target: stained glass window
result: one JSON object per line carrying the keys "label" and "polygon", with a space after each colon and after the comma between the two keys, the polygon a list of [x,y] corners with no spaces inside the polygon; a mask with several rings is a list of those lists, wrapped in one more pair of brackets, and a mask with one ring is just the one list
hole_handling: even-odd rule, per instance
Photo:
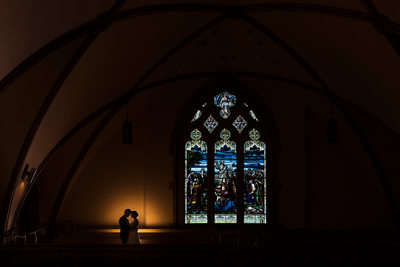
{"label": "stained glass window", "polygon": [[244,128],[247,124],[246,120],[240,115],[239,115],[233,123],[233,125],[238,131],[240,133],[242,132]]}
{"label": "stained glass window", "polygon": [[[267,170],[266,145],[261,139],[261,130],[258,126],[259,120],[252,108],[252,105],[248,104],[227,91],[222,91],[205,101],[200,103],[193,117],[188,117],[189,121],[193,122],[203,118],[203,135],[200,129],[192,129],[185,145],[185,224],[234,224],[240,222],[247,224],[267,224]],[[208,173],[213,173],[215,177],[208,179]]]}
{"label": "stained glass window", "polygon": [[260,134],[256,129],[252,129],[249,134],[250,140],[245,142],[244,149],[244,216],[244,223],[253,223],[262,224],[267,222],[266,214],[266,160],[265,153],[266,155],[265,143],[259,140],[260,138]]}
{"label": "stained glass window", "polygon": [[191,137],[192,141],[187,141],[185,148],[185,221],[186,224],[201,223],[207,223],[207,194],[206,190],[207,180],[207,143],[201,140],[201,132],[196,129],[191,132]]}
{"label": "stained glass window", "polygon": [[193,117],[191,121],[192,122],[197,121],[195,120],[199,119],[202,114],[201,110],[197,110],[197,111]]}
{"label": "stained glass window", "polygon": [[204,125],[211,134],[216,127],[217,127],[218,123],[213,117],[211,114],[204,123]]}
{"label": "stained glass window", "polygon": [[215,175],[214,180],[215,199],[214,206],[215,223],[237,223],[237,218],[236,214],[237,210],[236,198],[237,164],[236,143],[229,140],[231,135],[227,129],[223,129],[220,134],[221,140],[215,143],[215,148],[214,171]]}
{"label": "stained glass window", "polygon": [[253,110],[250,110],[249,113],[252,118],[256,121],[259,122],[259,121]]}
{"label": "stained glass window", "polygon": [[225,92],[222,93],[214,97],[214,104],[219,107],[221,108],[220,113],[221,117],[225,119],[227,119],[230,115],[231,114],[230,109],[232,107],[236,104],[236,97],[233,95],[225,91]]}

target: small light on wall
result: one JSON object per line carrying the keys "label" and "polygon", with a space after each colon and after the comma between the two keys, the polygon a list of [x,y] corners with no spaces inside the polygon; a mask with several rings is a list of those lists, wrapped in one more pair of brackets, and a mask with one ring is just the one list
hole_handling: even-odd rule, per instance
{"label": "small light on wall", "polygon": [[132,123],[129,121],[124,121],[123,124],[123,143],[126,144],[131,144],[132,142]]}
{"label": "small light on wall", "polygon": [[338,140],[338,130],[337,121],[333,119],[329,119],[327,125],[327,140],[328,144],[336,144]]}
{"label": "small light on wall", "polygon": [[23,182],[24,180],[29,183],[30,182],[31,182],[37,170],[35,168],[31,168],[29,172],[28,169],[29,171],[29,164],[26,164],[20,178]]}
{"label": "small light on wall", "polygon": [[123,143],[126,144],[132,144],[132,123],[128,118],[128,102],[126,105],[126,119],[123,123]]}
{"label": "small light on wall", "polygon": [[331,102],[331,117],[329,120],[328,119],[326,132],[327,136],[327,143],[330,144],[336,144],[338,141],[338,125],[336,120],[334,119],[333,118],[333,105]]}
{"label": "small light on wall", "polygon": [[22,180],[26,179],[24,178],[29,175],[29,170],[28,172],[29,166],[29,164],[26,164],[24,167],[23,171],[20,178]]}

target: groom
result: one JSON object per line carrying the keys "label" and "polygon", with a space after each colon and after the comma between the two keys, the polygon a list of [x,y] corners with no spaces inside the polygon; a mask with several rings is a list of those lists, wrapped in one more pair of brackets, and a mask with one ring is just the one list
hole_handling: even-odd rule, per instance
{"label": "groom", "polygon": [[127,217],[129,217],[132,212],[130,209],[125,209],[124,214],[119,220],[120,230],[120,237],[123,244],[125,244],[127,241],[129,234],[130,227],[129,226],[129,221]]}

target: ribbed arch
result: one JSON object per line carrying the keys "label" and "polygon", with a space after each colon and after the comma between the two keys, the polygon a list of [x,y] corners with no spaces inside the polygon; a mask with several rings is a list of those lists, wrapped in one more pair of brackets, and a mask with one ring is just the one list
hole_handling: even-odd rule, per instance
{"label": "ribbed arch", "polygon": [[[152,10],[158,12],[167,12],[169,8],[177,10],[181,9],[182,11],[193,10],[202,11],[202,6],[182,6],[175,5],[151,7],[132,10],[113,13],[116,10],[111,10],[112,16],[101,16],[92,23],[86,24],[80,28],[72,31],[66,35],[42,49],[32,57],[25,61],[0,82],[0,90],[4,89],[15,79],[33,65],[45,57],[52,51],[54,51],[72,40],[91,32],[94,36],[88,36],[86,42],[89,46],[93,37],[94,40],[96,34],[109,26],[111,22],[135,16],[135,13],[143,15],[152,13]],[[315,12],[332,14],[368,22],[376,24],[376,21],[366,13],[328,7],[313,5],[272,6],[267,6],[253,5],[255,6],[239,7],[232,8],[224,6],[214,6],[207,10],[208,13],[210,10],[217,11],[229,16],[233,16],[244,15],[240,12],[246,12],[262,10],[289,9],[297,11],[302,10],[309,10],[306,12]],[[387,178],[385,172],[381,167],[380,163],[363,132],[351,115],[335,96],[327,90],[324,93],[334,102],[345,115],[358,135],[371,158],[383,181]],[[77,51],[77,59],[71,58],[70,68],[66,66],[65,75],[60,75],[60,85],[69,73],[74,66],[74,62],[79,59],[81,53]],[[243,17],[245,20],[262,29],[262,25],[253,20],[249,17]],[[389,21],[387,27],[392,30],[398,30],[398,25]],[[145,80],[146,75],[134,85],[133,92]],[[318,78],[318,76],[313,76],[320,82],[322,89],[327,89],[323,81]],[[157,64],[162,64],[163,58],[153,66],[157,69]],[[391,193],[387,190],[388,199],[392,198]],[[86,45],[82,44],[81,52],[83,53]],[[116,7],[124,1],[117,1]],[[16,164],[15,170],[17,171],[20,164]],[[397,210],[397,206],[393,205],[392,210]],[[268,31],[264,28],[263,32],[268,35]],[[54,88],[57,89],[59,85],[55,84]],[[23,157],[22,155],[18,161],[22,161]],[[31,142],[27,139],[27,146]],[[116,104],[118,105],[125,100],[123,100]],[[37,116],[39,122],[41,116]],[[307,65],[303,65],[308,70]],[[22,150],[21,155],[25,154]],[[314,72],[310,68],[309,71]],[[274,38],[272,34],[270,37]],[[152,69],[148,71],[151,73]]]}
{"label": "ribbed arch", "polygon": [[276,156],[279,150],[279,140],[277,130],[273,118],[262,101],[247,87],[237,80],[223,78],[208,83],[200,88],[183,110],[176,127],[180,132],[175,134],[177,138],[176,147],[177,169],[176,180],[177,188],[176,193],[177,225],[219,224],[246,224],[273,225],[276,221],[277,193],[275,189],[276,169]]}

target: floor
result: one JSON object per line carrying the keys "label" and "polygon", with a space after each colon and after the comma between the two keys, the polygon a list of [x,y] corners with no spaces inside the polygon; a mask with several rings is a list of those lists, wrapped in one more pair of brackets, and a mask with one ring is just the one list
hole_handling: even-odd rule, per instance
{"label": "floor", "polygon": [[400,266],[400,239],[397,233],[375,232],[334,231],[326,232],[283,231],[275,232],[246,232],[234,230],[180,229],[154,229],[142,230],[140,234],[142,241],[142,246],[124,246],[120,243],[118,231],[110,229],[82,229],[67,236],[62,236],[56,242],[48,244],[30,245],[19,244],[0,248],[0,258],[1,266],[170,266],[312,266]]}

